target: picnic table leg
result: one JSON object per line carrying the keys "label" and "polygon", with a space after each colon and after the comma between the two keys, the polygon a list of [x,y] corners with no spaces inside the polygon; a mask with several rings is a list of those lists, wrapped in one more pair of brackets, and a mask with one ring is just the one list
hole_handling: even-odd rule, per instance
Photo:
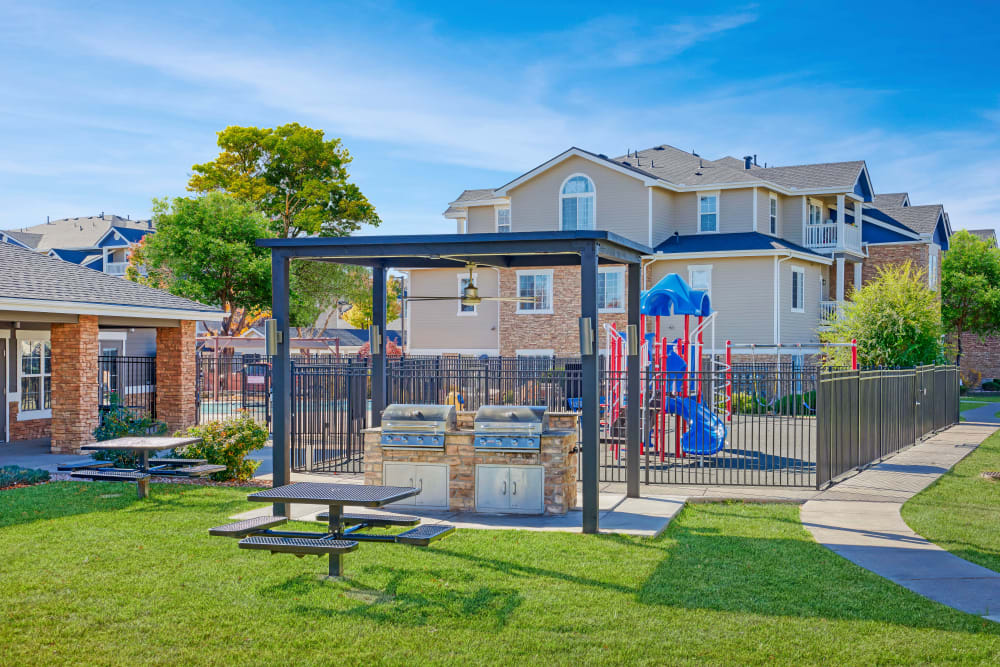
{"label": "picnic table leg", "polygon": [[148,467],[149,453],[145,449],[140,452],[141,457],[140,460],[141,472],[148,472]]}
{"label": "picnic table leg", "polygon": [[[343,533],[343,507],[340,505],[329,505],[329,515],[328,532],[338,539],[342,537]],[[332,577],[338,577],[342,576],[343,568],[343,554],[335,553],[329,554],[329,569],[328,574]]]}
{"label": "picnic table leg", "polygon": [[148,497],[149,493],[149,477],[136,480],[138,497],[140,499],[144,499]]}

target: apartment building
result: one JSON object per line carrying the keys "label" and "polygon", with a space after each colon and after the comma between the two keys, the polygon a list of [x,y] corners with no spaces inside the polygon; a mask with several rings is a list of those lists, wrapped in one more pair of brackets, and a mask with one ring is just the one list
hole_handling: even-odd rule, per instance
{"label": "apartment building", "polygon": [[[464,191],[443,213],[459,233],[597,229],[611,231],[652,248],[643,265],[644,289],[672,271],[685,277],[693,287],[708,291],[717,312],[715,335],[717,348],[726,340],[742,343],[801,345],[804,353],[815,351],[825,319],[835,316],[853,286],[873,277],[879,264],[909,259],[927,270],[929,283],[936,286],[942,251],[946,250],[952,227],[942,205],[912,206],[906,193],[876,194],[864,160],[789,166],[761,166],[755,157],[710,159],[663,144],[614,158],[573,147],[500,187]],[[451,302],[412,302],[407,308],[407,338],[411,353],[571,355],[577,352],[578,269],[513,269],[478,267],[473,277],[483,295],[533,297],[533,302],[484,302],[475,308]],[[422,269],[410,271],[410,295],[457,295],[469,279],[465,270]],[[602,323],[625,322],[624,276],[618,268],[603,269],[599,281]],[[671,322],[665,335],[680,335],[679,322]]]}

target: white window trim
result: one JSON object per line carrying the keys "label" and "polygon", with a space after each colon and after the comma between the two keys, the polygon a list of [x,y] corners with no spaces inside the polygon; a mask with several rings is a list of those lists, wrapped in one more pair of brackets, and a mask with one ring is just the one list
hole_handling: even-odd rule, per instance
{"label": "white window trim", "polygon": [[[593,179],[587,174],[581,172],[577,172],[569,175],[562,181],[557,192],[558,222],[557,231],[563,231],[563,208],[562,203],[564,198],[568,197],[579,198],[590,196],[593,198],[593,225],[592,229],[596,230],[598,228],[597,217],[597,204],[596,200],[597,196],[597,189]],[[576,177],[582,177],[587,179],[590,183],[593,190],[591,193],[585,193],[564,195],[563,190],[568,181]]]}
{"label": "white window trim", "polygon": [[542,310],[520,310],[521,302],[515,302],[515,313],[519,315],[540,315],[553,314],[554,288],[554,280],[553,276],[554,272],[552,269],[535,269],[533,270],[517,270],[515,276],[515,295],[520,295],[520,277],[530,275],[534,276],[541,275],[547,275],[549,278],[548,282],[549,288],[549,308]]}
{"label": "white window trim", "polygon": [[[700,191],[696,193],[696,230],[698,234],[709,234],[720,233],[721,229],[721,197],[719,189],[714,191]],[[715,210],[716,221],[715,230],[702,230],[702,215],[700,204],[701,197],[708,197],[713,195],[716,200],[716,212]]]}
{"label": "white window trim", "polygon": [[[462,311],[462,305],[460,299],[457,303],[457,316],[462,317],[478,316],[478,305],[474,306],[472,311]],[[467,272],[462,272],[457,274],[457,292],[460,297],[463,293],[463,287],[462,282],[468,278],[469,276]],[[478,288],[478,272],[474,272],[472,275],[472,281]]]}
{"label": "white window trim", "polygon": [[806,219],[805,221],[806,225],[811,225],[810,220],[810,207],[816,207],[819,211],[819,219],[816,225],[821,225],[825,223],[824,214],[826,207],[823,201],[812,198],[808,198],[806,208]]}
{"label": "white window trim", "polygon": [[805,313],[805,268],[793,266],[791,269],[792,274],[799,274],[799,307],[794,306],[795,299],[794,280],[792,282],[790,293],[790,300],[791,312],[796,313]]}
{"label": "white window trim", "polygon": [[[16,362],[17,366],[16,381],[17,390],[15,394],[16,398],[10,400],[17,403],[18,407],[17,421],[24,421],[52,418],[52,409],[21,411],[20,402],[21,395],[20,391],[22,375],[21,347],[18,343],[16,347]],[[51,347],[51,332],[47,330],[16,330],[15,337],[17,343],[26,340],[49,342]],[[49,378],[50,384],[52,377],[50,373]]]}
{"label": "white window trim", "polygon": [[939,264],[939,257],[938,248],[940,247],[935,244],[930,244],[928,248],[928,286],[932,289],[936,288],[938,282]]}
{"label": "white window trim", "polygon": [[[494,208],[495,228],[495,232],[500,233],[508,233],[512,231],[512,227],[510,215],[510,206],[500,206]],[[510,227],[506,232],[502,232],[499,228],[499,214],[502,209],[508,211],[508,226]]]}
{"label": "white window trim", "polygon": [[[767,235],[778,236],[778,232],[780,223],[780,203],[776,194],[774,193],[769,193],[767,227]],[[771,202],[774,202],[774,230],[771,229]]]}
{"label": "white window trim", "polygon": [[692,273],[695,271],[707,271],[709,274],[709,288],[706,292],[711,300],[712,296],[712,275],[713,265],[708,264],[706,265],[688,265],[688,284],[693,289],[700,290],[700,288],[694,286],[693,282]]}
{"label": "white window trim", "polygon": [[625,304],[627,291],[626,286],[626,279],[624,275],[627,267],[621,266],[615,266],[611,267],[599,267],[599,274],[618,273],[623,275],[620,283],[622,287],[621,297],[622,307],[618,308],[599,308],[599,313],[622,313],[626,312]]}

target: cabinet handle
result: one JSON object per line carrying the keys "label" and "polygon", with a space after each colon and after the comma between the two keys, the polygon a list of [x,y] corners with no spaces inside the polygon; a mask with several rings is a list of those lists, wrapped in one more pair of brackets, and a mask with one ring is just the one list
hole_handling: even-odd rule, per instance
{"label": "cabinet handle", "polygon": [[412,488],[414,484],[414,482],[413,478],[409,478],[409,484]]}
{"label": "cabinet handle", "polygon": [[512,495],[516,495],[516,482],[512,482]]}
{"label": "cabinet handle", "polygon": [[502,495],[506,495],[507,491],[507,480],[503,481],[503,486]]}
{"label": "cabinet handle", "polygon": [[422,478],[418,480],[419,484],[419,488],[422,492],[423,486],[423,482]]}

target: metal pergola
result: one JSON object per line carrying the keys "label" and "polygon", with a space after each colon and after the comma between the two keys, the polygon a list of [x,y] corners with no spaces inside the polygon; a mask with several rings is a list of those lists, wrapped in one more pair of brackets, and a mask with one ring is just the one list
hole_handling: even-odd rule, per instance
{"label": "metal pergola", "polygon": [[[298,259],[367,266],[373,273],[373,333],[384,337],[388,269],[435,268],[462,268],[470,262],[499,268],[581,266],[580,323],[582,374],[582,448],[583,532],[596,533],[599,528],[599,510],[600,384],[598,302],[599,265],[627,265],[627,318],[630,334],[626,387],[628,397],[640,396],[639,345],[641,257],[652,253],[651,249],[607,231],[577,231],[275,239],[259,239],[256,245],[272,249],[272,314],[277,323],[278,343],[272,371],[274,487],[290,483],[290,445],[291,379],[289,313],[289,261]],[[627,496],[639,497],[640,401],[632,399],[627,404],[626,468]],[[371,372],[372,425],[378,426],[386,403],[385,345],[373,345]],[[285,513],[285,508],[276,504],[275,513]]]}

